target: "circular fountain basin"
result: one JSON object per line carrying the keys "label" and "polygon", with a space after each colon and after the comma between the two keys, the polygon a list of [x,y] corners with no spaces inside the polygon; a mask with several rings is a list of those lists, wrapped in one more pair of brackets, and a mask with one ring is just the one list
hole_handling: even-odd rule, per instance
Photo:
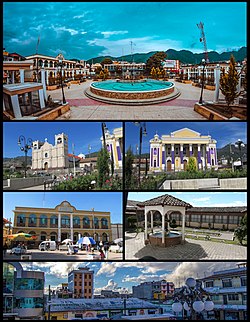
{"label": "circular fountain basin", "polygon": [[176,245],[181,244],[182,240],[182,234],[178,232],[176,232],[170,231],[167,236],[164,237],[164,241],[162,244],[162,234],[161,232],[153,233],[149,234],[149,242],[150,240],[151,245],[163,247],[167,247]]}
{"label": "circular fountain basin", "polygon": [[129,81],[123,80],[111,80],[91,83],[89,89],[84,93],[89,97],[98,100],[104,101],[112,104],[133,105],[153,104],[172,99],[178,96],[179,94],[178,90],[175,88],[175,84],[173,82],[153,80],[146,79],[146,80]]}

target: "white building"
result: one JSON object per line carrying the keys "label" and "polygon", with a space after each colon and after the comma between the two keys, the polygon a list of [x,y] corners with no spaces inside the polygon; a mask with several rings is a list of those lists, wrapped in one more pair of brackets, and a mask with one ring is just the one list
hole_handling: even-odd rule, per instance
{"label": "white building", "polygon": [[32,170],[41,170],[60,169],[69,167],[68,154],[68,136],[63,133],[61,134],[55,135],[55,144],[53,145],[47,142],[47,139],[45,139],[45,142],[33,141],[32,148]]}

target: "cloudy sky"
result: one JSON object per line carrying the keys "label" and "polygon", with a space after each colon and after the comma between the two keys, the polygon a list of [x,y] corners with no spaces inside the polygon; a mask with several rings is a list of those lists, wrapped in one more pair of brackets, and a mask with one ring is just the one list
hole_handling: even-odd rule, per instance
{"label": "cloudy sky", "polygon": [[[172,190],[169,194],[188,203],[195,207],[216,207],[247,206],[247,196],[246,192],[172,192]],[[128,192],[128,200],[143,201],[147,200],[166,194],[166,192]]]}
{"label": "cloudy sky", "polygon": [[131,262],[107,262],[103,263],[93,262],[82,263],[66,262],[55,263],[49,262],[43,262],[21,263],[21,264],[25,270],[30,270],[45,271],[45,285],[47,290],[50,284],[52,289],[67,281],[67,274],[73,269],[86,266],[94,271],[94,283],[95,293],[98,294],[103,289],[119,291],[123,293],[132,291],[132,286],[148,281],[155,281],[163,279],[174,282],[176,287],[184,285],[185,281],[188,277],[198,278],[202,278],[211,274],[216,271],[232,268],[236,268],[237,262],[149,262]]}
{"label": "cloudy sky", "polygon": [[[211,137],[217,141],[217,148],[221,148],[230,143],[235,143],[239,138],[245,143],[247,143],[247,122],[180,122],[170,122],[146,122],[146,129],[147,135],[143,137],[142,146],[142,153],[149,153],[149,141],[153,138],[156,133],[161,137],[163,135],[168,135],[172,132],[184,128],[188,128],[198,132],[202,135],[211,135]],[[125,127],[125,149],[127,150],[130,145],[136,154],[136,146],[139,146],[139,126],[137,126],[132,122],[126,122]],[[142,123],[143,127],[145,125]]]}
{"label": "cloudy sky", "polygon": [[[3,128],[3,153],[4,157],[14,157],[24,155],[17,144],[19,135],[24,135],[26,139],[30,138],[33,140],[39,140],[44,142],[46,137],[50,144],[55,144],[55,135],[62,133],[68,134],[68,149],[69,153],[72,153],[72,142],[74,145],[74,152],[77,156],[81,153],[86,155],[90,152],[90,153],[99,151],[101,148],[102,129],[101,122],[39,122],[35,123],[31,122],[26,122],[16,123],[5,122]],[[115,128],[122,127],[122,122],[106,122],[106,125],[111,134]],[[31,149],[27,154],[31,157]],[[88,148],[90,144],[90,150]]]}
{"label": "cloudy sky", "polygon": [[17,52],[23,55],[35,54],[38,37],[40,36],[39,53],[55,57],[60,52],[68,59],[87,59],[98,56],[105,55],[119,56],[131,53],[130,42],[135,43],[134,52],[147,52],[157,50],[166,50],[170,48],[178,50],[184,49],[202,53],[203,47],[199,40],[200,34],[196,24],[200,21],[204,22],[208,50],[215,50],[219,52],[239,48],[246,45],[246,2],[157,2],[42,2],[5,2],[3,6],[3,46],[10,52]]}
{"label": "cloudy sky", "polygon": [[13,211],[16,206],[28,207],[49,208],[54,208],[62,202],[62,201],[67,200],[73,206],[80,210],[90,210],[93,208],[97,211],[106,211],[111,213],[111,223],[122,223],[122,193],[118,192],[5,192],[3,195],[3,217],[9,219],[13,222],[14,216]]}

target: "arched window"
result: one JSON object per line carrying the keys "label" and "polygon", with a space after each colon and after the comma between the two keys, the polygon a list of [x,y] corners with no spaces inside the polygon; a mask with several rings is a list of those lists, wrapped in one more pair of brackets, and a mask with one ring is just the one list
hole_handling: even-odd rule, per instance
{"label": "arched window", "polygon": [[61,219],[61,227],[64,228],[69,228],[70,226],[70,220],[68,216],[63,216]]}
{"label": "arched window", "polygon": [[102,218],[101,221],[101,228],[104,229],[108,229],[108,220],[106,218]]}
{"label": "arched window", "polygon": [[74,217],[73,220],[73,228],[80,228],[80,218],[78,217]]}
{"label": "arched window", "polygon": [[48,60],[45,60],[44,65],[44,67],[48,67]]}
{"label": "arched window", "polygon": [[41,215],[40,218],[40,226],[43,227],[47,227],[47,216],[45,215]]}
{"label": "arched window", "polygon": [[90,221],[88,217],[84,217],[83,220],[83,228],[90,228]]}
{"label": "arched window", "polygon": [[99,219],[95,217],[94,220],[94,227],[95,229],[99,229]]}
{"label": "arched window", "polygon": [[48,153],[45,153],[45,158],[49,157],[48,156]]}
{"label": "arched window", "polygon": [[31,227],[35,227],[37,223],[37,218],[35,214],[31,214],[29,217],[29,221],[28,226]]}
{"label": "arched window", "polygon": [[19,214],[17,217],[17,226],[25,226],[25,220],[26,222],[25,218],[25,215],[23,214]]}
{"label": "arched window", "polygon": [[58,225],[58,220],[57,216],[54,215],[50,217],[50,227],[52,228],[56,227],[57,229]]}
{"label": "arched window", "polygon": [[50,235],[50,240],[53,241],[57,241],[57,233],[55,232],[51,232]]}
{"label": "arched window", "polygon": [[45,241],[47,238],[47,233],[43,231],[42,231],[40,235],[40,239],[41,241]]}
{"label": "arched window", "polygon": [[107,242],[108,240],[108,235],[105,233],[103,233],[102,236],[102,240],[103,242]]}
{"label": "arched window", "polygon": [[62,142],[62,138],[60,136],[57,140],[57,144],[63,143]]}

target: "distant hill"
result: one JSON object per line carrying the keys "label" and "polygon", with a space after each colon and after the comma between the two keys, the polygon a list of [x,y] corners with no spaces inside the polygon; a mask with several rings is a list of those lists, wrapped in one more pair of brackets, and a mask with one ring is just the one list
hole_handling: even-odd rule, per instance
{"label": "distant hill", "polygon": [[[25,156],[16,156],[18,157],[9,158],[5,157],[4,159],[3,157],[3,163],[6,167],[7,164],[8,166],[15,165],[22,165],[23,162],[25,162]],[[32,163],[32,158],[31,156],[27,156],[27,165],[31,165]]]}
{"label": "distant hill", "polygon": [[[230,159],[232,156],[234,160],[240,158],[240,152],[238,148],[233,145],[231,145],[231,153],[230,150],[230,144],[228,144],[222,148],[217,149],[218,160],[224,156],[225,159]],[[247,146],[246,144],[244,148],[242,148],[242,156],[245,155],[244,160],[246,156],[247,158]]]}
{"label": "distant hill", "polygon": [[[185,64],[199,64],[204,57],[204,54],[202,53],[197,54],[187,50],[182,50],[178,51],[173,49],[169,49],[166,51],[167,59],[179,60]],[[231,54],[235,55],[234,56],[236,61],[243,61],[247,56],[247,47],[242,47],[237,51],[233,50],[233,51],[224,52],[220,54],[215,51],[208,52],[209,61],[212,62],[225,61],[230,59]],[[90,64],[95,63],[99,63],[105,58],[109,58],[112,60],[125,61],[132,62],[131,54],[117,57],[111,56],[101,56],[90,59],[86,62]],[[147,59],[158,51],[153,51],[146,53],[134,53],[133,58],[135,63],[146,63]]]}

